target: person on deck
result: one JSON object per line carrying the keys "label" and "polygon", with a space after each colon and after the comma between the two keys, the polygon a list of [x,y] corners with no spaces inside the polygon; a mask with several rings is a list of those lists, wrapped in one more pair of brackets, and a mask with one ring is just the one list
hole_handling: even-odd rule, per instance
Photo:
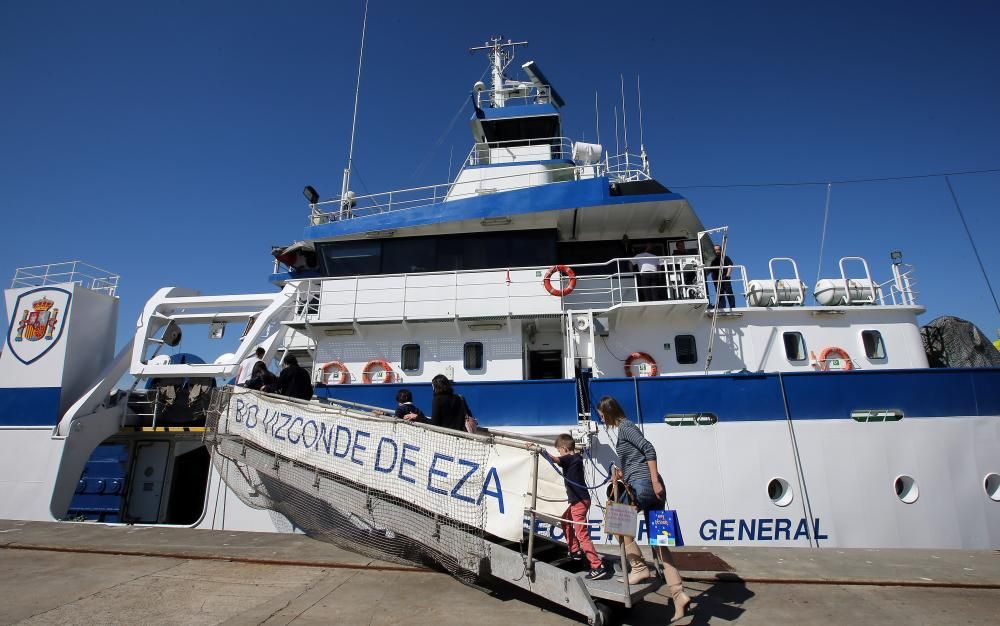
{"label": "person on deck", "polygon": [[301,400],[310,400],[313,395],[313,386],[308,372],[299,365],[294,355],[289,354],[284,357],[282,370],[278,378],[276,389],[276,393]]}
{"label": "person on deck", "polygon": [[262,362],[265,355],[265,351],[263,347],[257,347],[254,353],[242,361],[238,369],[236,384],[241,386],[245,385],[252,376],[253,369],[256,363]]}
{"label": "person on deck", "polygon": [[250,379],[245,384],[246,388],[268,392],[274,392],[277,387],[278,378],[268,370],[266,363],[259,361],[254,364]]}
{"label": "person on deck", "polygon": [[454,393],[452,381],[442,374],[438,374],[431,381],[433,394],[431,424],[460,431],[466,431],[466,417],[471,416],[463,396]]}
{"label": "person on deck", "polygon": [[735,308],[735,298],[732,286],[732,279],[733,263],[729,256],[722,256],[722,250],[720,245],[715,245],[713,249],[715,256],[709,264],[710,269],[708,271],[709,275],[713,278],[716,290],[717,305],[721,308],[731,309]]}
{"label": "person on deck", "polygon": [[397,407],[395,414],[396,418],[417,423],[430,423],[430,420],[425,415],[413,402],[412,392],[408,389],[403,388],[398,391],[396,395]]}
{"label": "person on deck", "polygon": [[652,243],[647,243],[643,252],[636,255],[631,261],[637,273],[638,301],[642,302],[662,299],[658,287],[658,259],[654,252],[654,247]]}

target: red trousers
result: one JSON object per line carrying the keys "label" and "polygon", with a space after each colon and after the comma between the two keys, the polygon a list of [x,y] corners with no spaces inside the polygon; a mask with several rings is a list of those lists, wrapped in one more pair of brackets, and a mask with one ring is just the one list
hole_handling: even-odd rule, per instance
{"label": "red trousers", "polygon": [[560,522],[567,542],[569,551],[573,552],[579,550],[583,551],[591,567],[596,568],[602,565],[602,561],[597,554],[591,539],[588,516],[590,501],[582,501],[570,505],[563,514],[562,518],[584,523],[572,524],[568,522]]}

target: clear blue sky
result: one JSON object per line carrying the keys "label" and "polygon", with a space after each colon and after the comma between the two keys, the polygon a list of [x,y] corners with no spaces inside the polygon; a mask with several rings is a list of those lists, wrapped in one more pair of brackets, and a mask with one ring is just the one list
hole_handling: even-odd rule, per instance
{"label": "clear blue sky", "polygon": [[[1000,167],[1000,6],[993,2],[783,2],[641,3],[617,16],[615,4],[586,2],[424,3],[371,0],[353,187],[360,193],[445,182],[451,149],[459,161],[470,148],[467,107],[450,130],[449,125],[487,61],[465,51],[496,33],[531,42],[517,60],[535,59],[566,100],[565,133],[594,141],[593,91],[601,92],[603,143],[611,143],[620,72],[630,87],[641,74],[647,147],[657,179],[687,195],[707,226],[730,225],[732,258],[763,278],[770,256],[795,256],[808,283],[815,280],[825,190],[822,186],[709,189],[687,188],[702,185],[865,178]],[[0,250],[0,272],[11,276],[16,266],[80,259],[122,274],[120,332],[129,333],[144,301],[160,286],[179,285],[214,293],[268,291],[269,246],[298,239],[308,218],[302,185],[314,184],[325,197],[337,192],[347,149],[363,2],[1,2],[0,9],[0,208],[5,219]],[[898,247],[916,267],[925,322],[944,313],[971,319],[992,337],[1000,323],[942,179],[835,186],[833,191],[823,275],[831,276],[841,255],[867,256],[879,281],[888,278],[888,252]],[[954,177],[953,182],[989,272],[1000,268],[999,174]],[[638,116],[629,90],[631,144],[637,144]]]}

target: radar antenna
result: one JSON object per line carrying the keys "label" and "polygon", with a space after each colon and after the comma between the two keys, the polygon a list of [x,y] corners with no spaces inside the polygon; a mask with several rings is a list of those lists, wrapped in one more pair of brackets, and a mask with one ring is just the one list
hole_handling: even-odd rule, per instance
{"label": "radar antenna", "polygon": [[506,94],[504,84],[505,77],[504,72],[514,58],[515,46],[525,46],[529,43],[525,41],[516,42],[509,39],[505,42],[502,34],[493,37],[482,46],[469,48],[470,54],[479,51],[487,51],[490,59],[493,87],[491,100],[494,107],[503,107],[506,99]]}

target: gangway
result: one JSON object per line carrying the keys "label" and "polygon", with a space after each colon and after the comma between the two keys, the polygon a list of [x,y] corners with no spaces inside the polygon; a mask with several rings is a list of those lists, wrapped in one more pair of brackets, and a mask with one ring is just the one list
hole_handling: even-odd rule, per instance
{"label": "gangway", "polygon": [[[596,582],[586,579],[580,565],[566,558],[566,546],[536,533],[536,520],[558,523],[557,509],[566,506],[561,477],[546,463],[538,463],[544,442],[531,436],[482,430],[474,435],[397,420],[385,409],[337,401],[331,403],[307,402],[229,387],[215,391],[205,438],[220,474],[234,493],[251,506],[276,510],[309,535],[382,560],[436,566],[467,582],[484,587],[501,580],[583,616],[593,625],[610,624],[613,603],[629,608],[661,585],[656,576],[639,585],[616,581],[625,569],[624,554],[615,562],[613,578]],[[451,473],[456,464],[470,468],[481,463],[476,472]],[[499,509],[490,501],[500,494]],[[557,488],[563,501],[555,502]]]}

